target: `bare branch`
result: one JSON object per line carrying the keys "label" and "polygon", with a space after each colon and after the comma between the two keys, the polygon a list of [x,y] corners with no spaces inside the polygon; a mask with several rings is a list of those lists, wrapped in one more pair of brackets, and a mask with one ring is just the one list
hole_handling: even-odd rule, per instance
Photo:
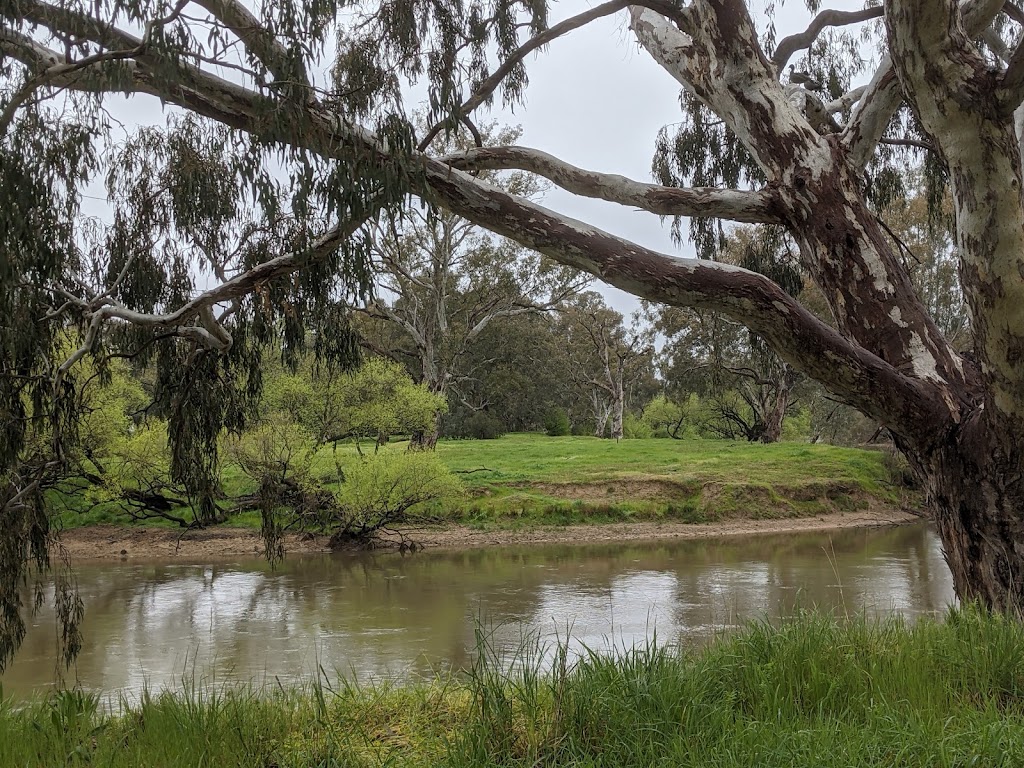
{"label": "bare branch", "polygon": [[581,169],[542,151],[518,146],[471,149],[440,158],[441,162],[466,171],[519,169],[543,176],[564,189],[578,195],[634,206],[659,215],[676,216],[710,216],[748,223],[782,223],[776,192],[772,190],[754,192],[708,188],[677,188],[639,182],[620,175],[595,172]]}
{"label": "bare branch", "polygon": [[911,147],[929,151],[935,151],[935,147],[931,144],[924,141],[912,139],[894,139],[884,138],[879,141],[880,144],[891,146]]}
{"label": "bare branch", "polygon": [[830,114],[841,112],[855,104],[868,91],[868,86],[861,86],[848,92],[837,99],[826,104],[823,107],[826,112]]}
{"label": "bare branch", "polygon": [[884,8],[880,5],[856,11],[843,11],[832,9],[827,9],[818,13],[804,32],[788,36],[780,41],[772,57],[772,62],[780,72],[797,51],[810,47],[824,28],[854,24],[882,17]]}

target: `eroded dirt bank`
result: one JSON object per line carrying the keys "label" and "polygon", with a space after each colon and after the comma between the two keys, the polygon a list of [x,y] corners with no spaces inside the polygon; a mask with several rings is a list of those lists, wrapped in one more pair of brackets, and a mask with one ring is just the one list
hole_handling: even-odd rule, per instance
{"label": "eroded dirt bank", "polygon": [[[405,531],[416,541],[429,549],[454,549],[514,545],[627,541],[710,538],[724,536],[805,532],[835,529],[897,525],[920,521],[921,517],[906,511],[873,505],[866,509],[801,518],[769,519],[734,519],[711,523],[690,524],[673,521],[535,527],[519,530],[482,530],[456,525]],[[251,529],[219,528],[181,532],[176,529],[108,526],[104,525],[72,529],[62,533],[63,545],[73,560],[180,559],[184,561],[203,561],[225,557],[262,556],[263,548],[259,532]],[[288,536],[287,551],[291,553],[313,553],[327,551],[327,538],[307,535]]]}

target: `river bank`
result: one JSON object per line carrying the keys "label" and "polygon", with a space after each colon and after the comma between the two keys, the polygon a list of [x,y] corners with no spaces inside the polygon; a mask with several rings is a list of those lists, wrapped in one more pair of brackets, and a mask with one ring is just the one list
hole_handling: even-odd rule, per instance
{"label": "river bank", "polygon": [[[557,526],[551,525],[530,525],[525,527],[488,529],[455,524],[402,530],[402,534],[428,549],[461,549],[538,544],[583,544],[655,540],[696,539],[763,534],[793,533],[908,524],[922,520],[917,514],[876,503],[857,510],[835,512],[809,517],[773,519],[733,519],[707,523],[687,523],[673,520]],[[166,527],[98,525],[65,530],[61,536],[62,545],[72,560],[180,559],[184,561],[197,561],[225,557],[260,556],[264,549],[258,530],[224,527],[183,531]],[[305,534],[289,534],[286,543],[286,551],[295,555],[328,552],[328,537]],[[394,544],[385,537],[383,545]]]}
{"label": "river bank", "polygon": [[1002,617],[955,609],[947,616],[909,624],[898,618],[879,622],[804,613],[780,624],[756,623],[695,653],[649,643],[611,657],[591,653],[577,659],[565,644],[548,653],[526,640],[512,666],[497,661],[486,647],[478,648],[472,672],[427,682],[362,686],[314,681],[291,689],[276,683],[208,687],[198,683],[177,692],[154,693],[124,702],[119,714],[111,714],[98,697],[78,690],[59,693],[16,708],[0,698],[0,765],[219,766],[226,768],[329,766],[611,766],[627,768],[656,765],[733,767],[763,765],[809,768],[826,765],[854,767],[968,765],[1012,766],[1024,763],[1024,624]]}

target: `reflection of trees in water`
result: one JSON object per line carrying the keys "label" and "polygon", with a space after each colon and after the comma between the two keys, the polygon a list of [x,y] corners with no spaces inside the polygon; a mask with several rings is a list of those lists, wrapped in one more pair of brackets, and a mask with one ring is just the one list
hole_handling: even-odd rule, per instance
{"label": "reflection of trees in water", "polygon": [[[441,665],[467,666],[474,646],[473,629],[477,620],[494,629],[494,642],[517,646],[523,626],[551,634],[572,625],[574,636],[600,646],[606,637],[622,640],[644,636],[654,626],[665,640],[709,633],[736,620],[789,613],[796,606],[841,606],[851,613],[892,603],[912,611],[941,611],[952,594],[934,535],[922,526],[883,530],[617,545],[560,546],[419,553],[415,555],[373,554],[288,558],[274,571],[261,561],[205,566],[145,564],[79,568],[78,575],[87,607],[85,650],[79,660],[79,675],[85,686],[110,688],[140,684],[144,672],[155,685],[174,684],[183,672],[187,653],[199,675],[235,673],[244,678],[279,675],[285,679],[315,673],[317,664],[348,675],[424,674]],[[22,690],[52,677],[53,618],[44,611],[13,668],[2,679],[7,690]]]}

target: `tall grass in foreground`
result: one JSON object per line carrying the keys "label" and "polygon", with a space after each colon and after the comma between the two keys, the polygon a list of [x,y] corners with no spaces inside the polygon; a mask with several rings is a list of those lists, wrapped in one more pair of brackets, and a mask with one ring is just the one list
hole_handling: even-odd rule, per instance
{"label": "tall grass in foreground", "polygon": [[529,643],[509,668],[484,647],[474,668],[464,678],[407,687],[310,686],[297,690],[239,688],[147,696],[119,716],[105,715],[94,697],[71,691],[17,709],[11,701],[0,704],[0,765],[7,766],[372,766],[384,765],[513,766],[1021,766],[1024,759],[1024,624],[963,609],[951,612],[944,621],[844,621],[809,613],[776,626],[757,624],[706,649],[688,653],[651,644],[613,658],[593,654],[574,661],[563,645],[556,649],[552,670],[541,674],[540,648]]}

